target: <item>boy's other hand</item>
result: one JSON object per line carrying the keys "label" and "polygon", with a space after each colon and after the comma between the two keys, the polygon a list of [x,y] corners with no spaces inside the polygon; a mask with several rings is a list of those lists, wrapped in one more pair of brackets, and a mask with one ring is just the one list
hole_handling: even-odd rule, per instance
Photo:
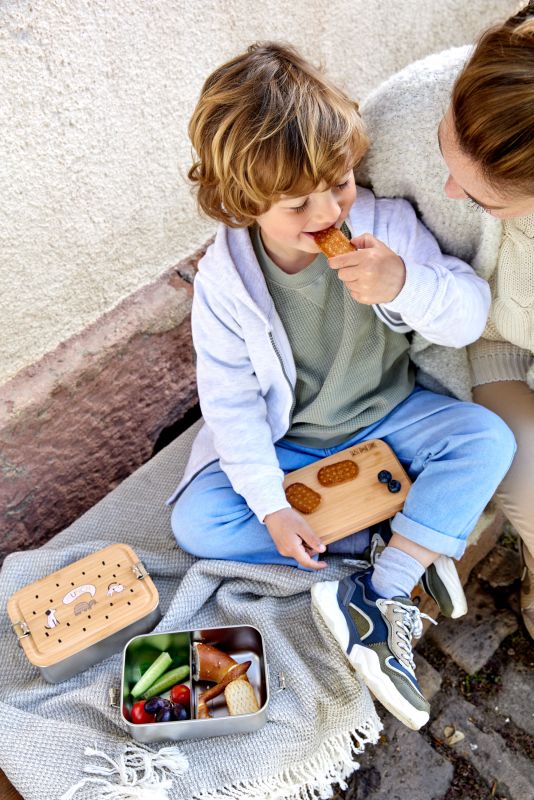
{"label": "boy's other hand", "polygon": [[344,282],[354,299],[363,304],[370,304],[388,303],[395,299],[405,284],[406,270],[403,260],[382,242],[369,233],[365,233],[352,239],[351,243],[358,249],[354,252],[340,255],[329,259],[330,267],[337,270],[338,277]]}
{"label": "boy's other hand", "polygon": [[264,522],[274,542],[279,553],[284,556],[295,559],[303,567],[314,570],[321,570],[327,566],[325,562],[315,560],[311,557],[325,551],[325,547],[309,525],[294,508],[284,508],[266,516]]}

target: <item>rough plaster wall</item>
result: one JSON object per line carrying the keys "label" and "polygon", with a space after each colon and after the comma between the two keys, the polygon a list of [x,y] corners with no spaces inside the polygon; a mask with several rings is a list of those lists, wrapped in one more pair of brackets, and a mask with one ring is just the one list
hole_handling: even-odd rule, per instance
{"label": "rough plaster wall", "polygon": [[204,78],[216,65],[256,39],[282,39],[296,44],[306,55],[324,62],[331,76],[355,96],[360,98],[390,73],[422,55],[472,40],[485,25],[503,18],[522,4],[514,0],[351,0],[273,0],[267,3],[239,0],[2,0],[0,7],[0,287],[0,311],[3,335],[0,341],[0,383],[31,364],[197,248],[212,233],[213,225],[199,220],[185,178],[190,154],[186,134],[187,122]]}

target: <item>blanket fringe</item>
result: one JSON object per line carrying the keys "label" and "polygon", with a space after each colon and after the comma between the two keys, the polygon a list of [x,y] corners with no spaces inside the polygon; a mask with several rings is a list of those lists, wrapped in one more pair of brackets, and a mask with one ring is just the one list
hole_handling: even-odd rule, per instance
{"label": "blanket fringe", "polygon": [[[155,752],[138,744],[128,744],[115,760],[102,751],[94,748],[86,747],[84,752],[86,756],[93,756],[104,760],[109,765],[90,764],[84,767],[84,772],[104,777],[84,778],[61,796],[60,800],[70,800],[79,790],[92,783],[100,785],[99,796],[103,800],[168,800],[168,791],[172,785],[172,779],[168,774],[181,775],[188,769],[188,761],[180,749],[174,746],[164,747]],[[118,783],[114,778],[118,776]]]}
{"label": "blanket fringe", "polygon": [[357,730],[330,738],[324,742],[314,757],[297,766],[287,768],[277,775],[270,778],[237,783],[219,790],[206,790],[194,795],[190,800],[327,800],[333,796],[333,785],[338,783],[343,790],[347,788],[346,779],[360,766],[353,758],[362,752],[367,744],[376,744],[380,735],[381,725],[371,718]]}
{"label": "blanket fringe", "polygon": [[[338,784],[343,789],[347,788],[346,778],[360,767],[354,757],[362,753],[367,744],[376,744],[381,728],[377,719],[370,719],[357,730],[331,737],[324,742],[314,756],[300,765],[288,767],[279,774],[269,778],[239,782],[221,789],[201,791],[190,800],[327,800],[333,796],[333,785]],[[174,776],[182,775],[188,768],[188,760],[176,746],[165,747],[155,752],[141,745],[130,743],[115,760],[102,751],[89,747],[85,748],[85,755],[101,759],[108,764],[87,764],[83,771],[99,777],[86,777],[61,796],[60,800],[71,800],[78,791],[91,783],[100,786],[98,797],[104,800],[168,800]]]}

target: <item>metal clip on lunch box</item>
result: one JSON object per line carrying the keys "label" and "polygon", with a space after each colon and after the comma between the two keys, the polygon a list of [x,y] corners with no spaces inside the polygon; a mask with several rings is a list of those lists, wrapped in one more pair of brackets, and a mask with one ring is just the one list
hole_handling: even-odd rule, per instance
{"label": "metal clip on lunch box", "polygon": [[73,563],[16,592],[8,601],[7,608],[14,633],[30,662],[39,668],[47,682],[55,683],[65,680],[120,650],[131,637],[152,630],[160,619],[159,598],[156,587],[133,550],[127,544],[114,544]]}
{"label": "metal clip on lunch box", "polygon": [[[237,625],[215,628],[151,634],[132,639],[124,649],[120,702],[110,704],[119,706],[123,720],[133,738],[140,742],[147,743],[163,740],[178,740],[196,738],[205,738],[227,734],[251,732],[259,729],[266,723],[269,698],[268,671],[262,635],[257,628],[247,625]],[[137,680],[163,651],[171,655],[173,667],[189,665],[189,678],[180,682],[190,687],[190,706],[187,710],[189,718],[177,721],[153,722],[136,724],[131,721],[130,714],[133,703],[142,699],[131,697],[131,691]],[[246,674],[255,694],[258,711],[230,716],[223,692],[208,703],[210,718],[196,718],[200,696],[204,691],[213,686],[213,682],[196,680],[197,669],[194,646],[196,642],[208,644],[230,656],[238,663],[251,662]],[[112,690],[112,695],[118,698],[118,692]],[[169,691],[161,693],[164,698]]]}

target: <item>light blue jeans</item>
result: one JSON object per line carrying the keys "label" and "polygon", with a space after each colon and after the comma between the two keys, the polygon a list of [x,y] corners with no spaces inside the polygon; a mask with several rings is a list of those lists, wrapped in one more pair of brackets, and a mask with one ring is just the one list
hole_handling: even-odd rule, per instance
{"label": "light blue jeans", "polygon": [[[368,439],[381,438],[392,448],[413,482],[402,512],[396,514],[391,523],[393,531],[435,552],[456,558],[462,555],[468,535],[511,464],[516,448],[514,435],[500,417],[483,407],[425,390],[417,386],[410,396],[379,421],[367,427],[334,448],[314,449],[297,446],[284,438],[275,445],[278,460],[284,472],[292,471]],[[266,527],[251,511],[243,498],[234,491],[226,475],[216,461],[199,473],[178,498],[172,513],[172,528],[178,544],[185,550],[199,557],[298,566],[295,561],[278,553]]]}

